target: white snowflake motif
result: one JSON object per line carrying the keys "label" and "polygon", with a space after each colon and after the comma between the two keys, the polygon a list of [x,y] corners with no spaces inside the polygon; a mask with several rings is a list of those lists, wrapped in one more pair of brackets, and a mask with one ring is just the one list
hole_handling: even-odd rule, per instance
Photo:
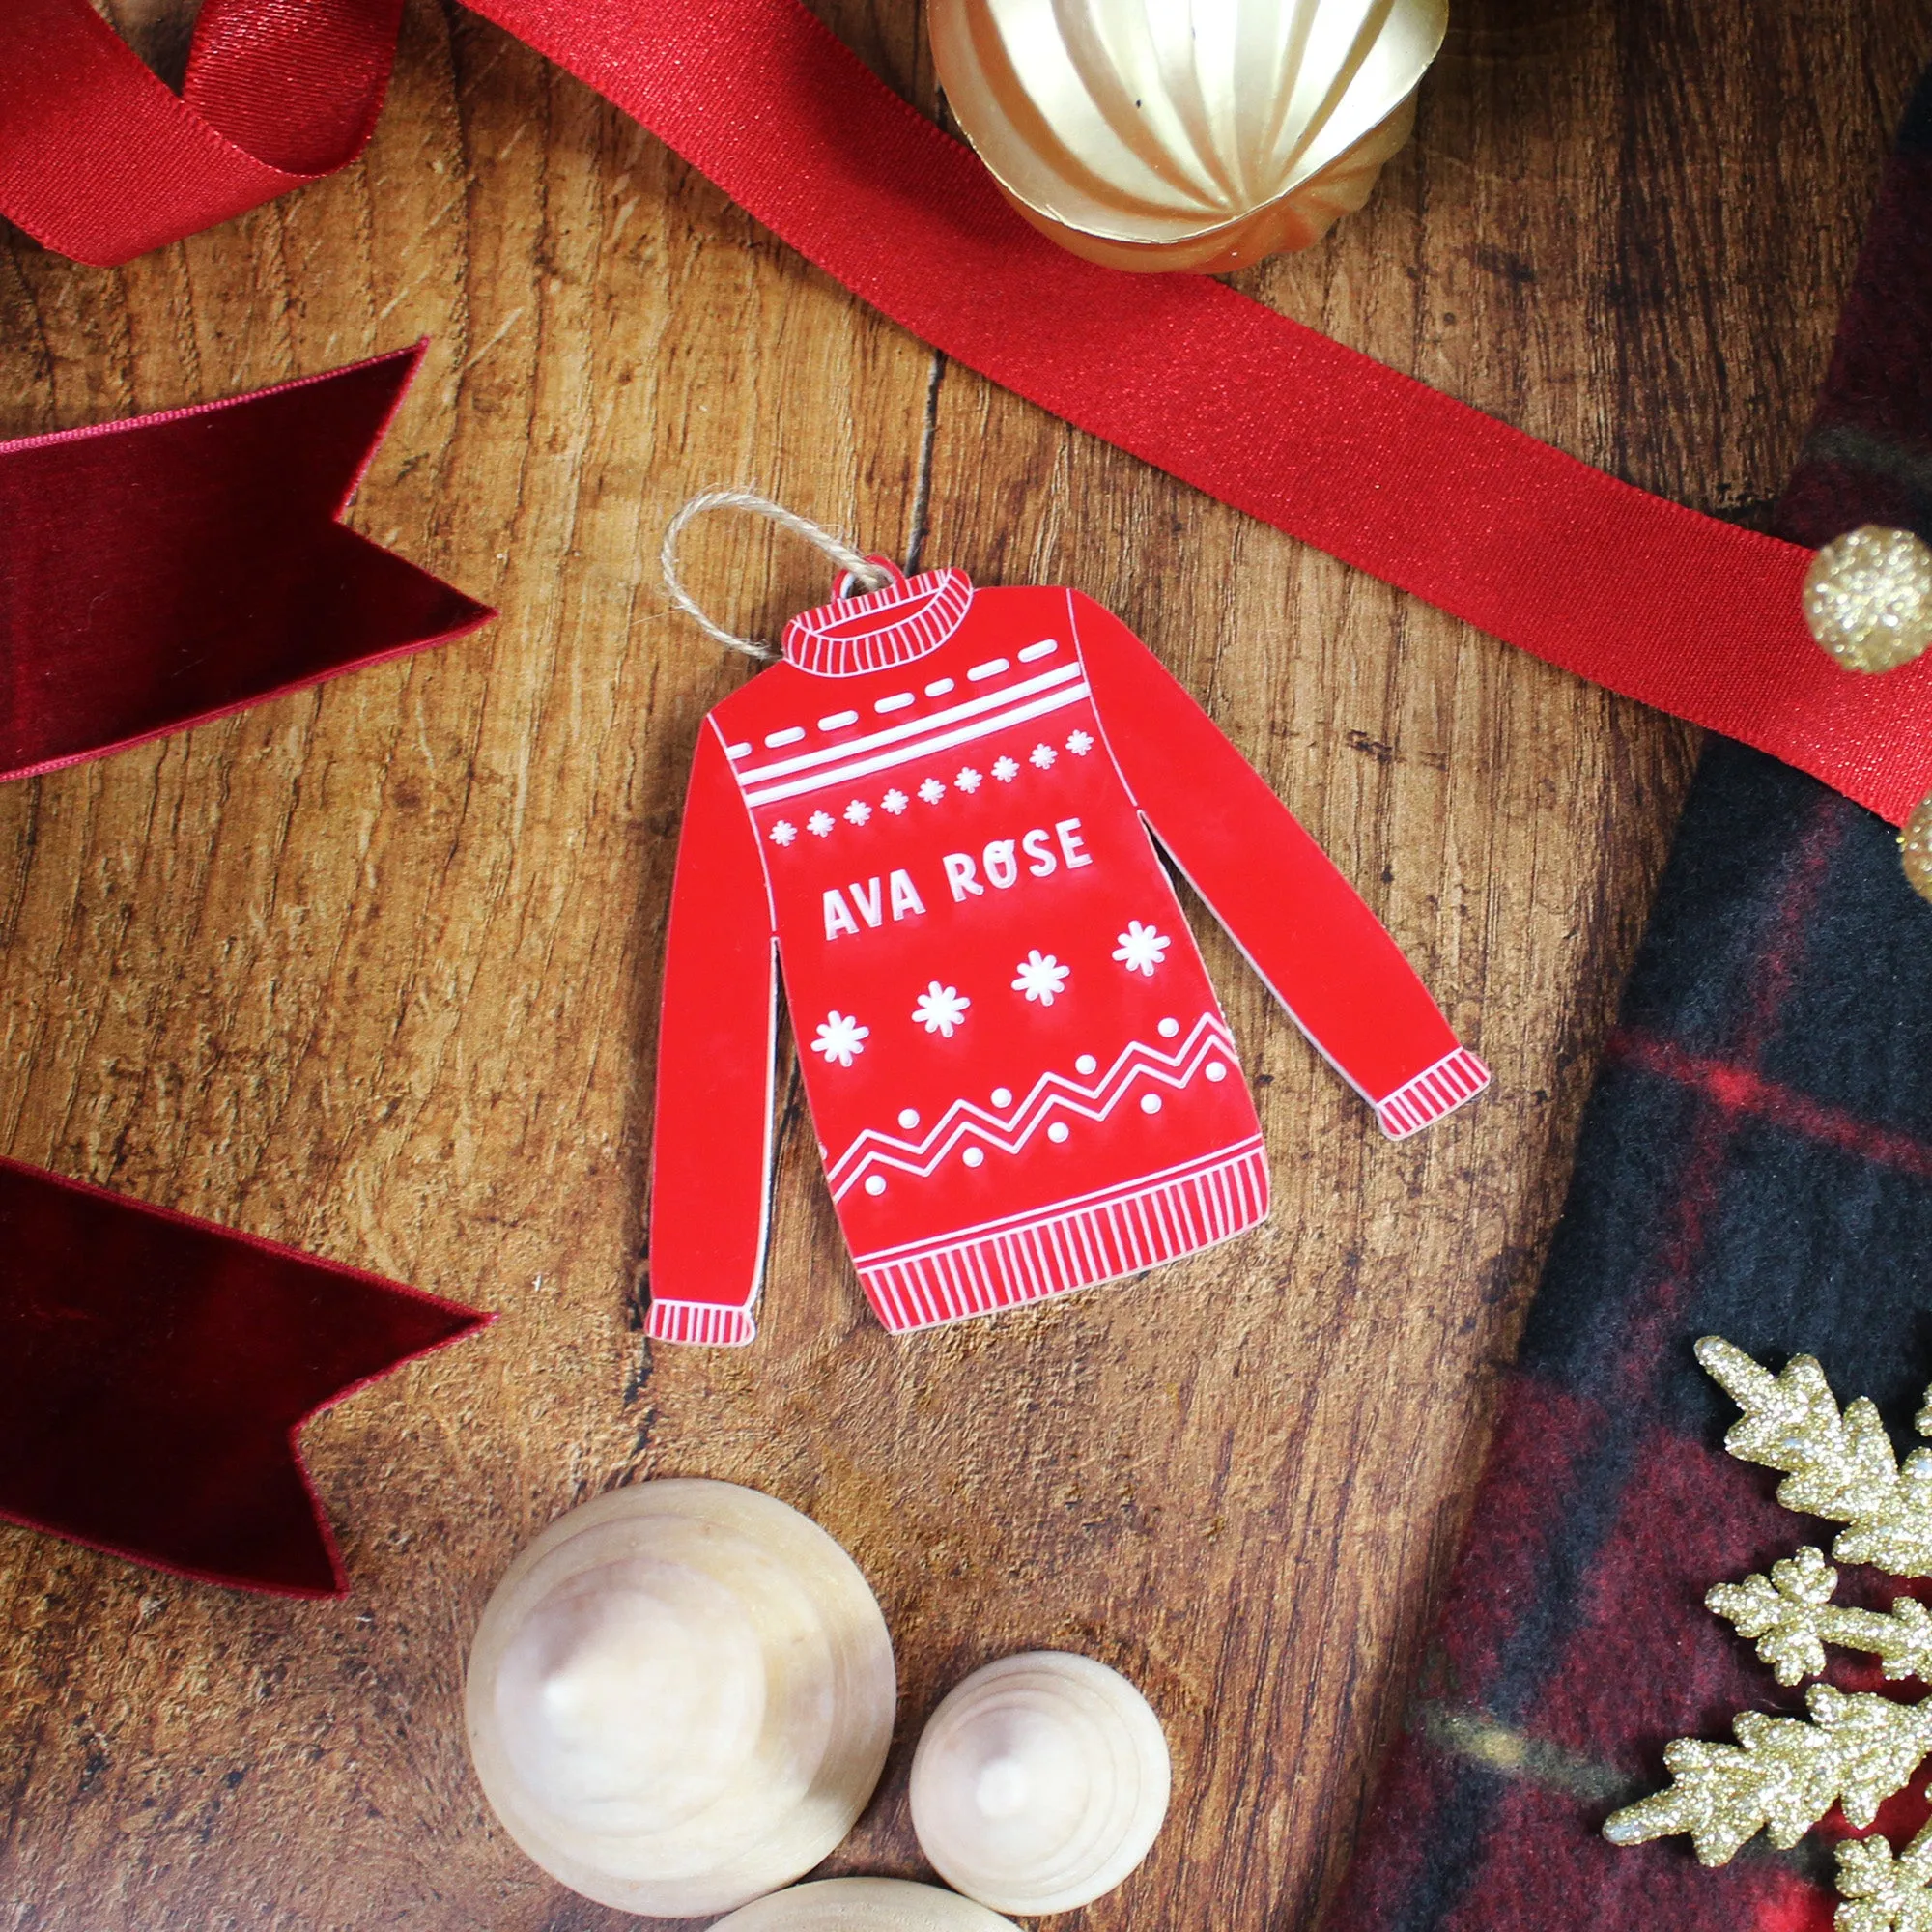
{"label": "white snowflake motif", "polygon": [[1030,762],[1042,771],[1050,767],[1056,761],[1057,753],[1051,746],[1043,742],[1036,745],[1029,755]]}
{"label": "white snowflake motif", "polygon": [[944,782],[929,777],[921,783],[918,789],[920,797],[928,804],[937,804],[944,795],[946,790]]}
{"label": "white snowflake motif", "polygon": [[821,810],[812,813],[807,822],[807,828],[815,836],[823,838],[829,835],[834,828],[835,822],[831,815]]}
{"label": "white snowflake motif", "polygon": [[943,986],[935,980],[919,997],[911,1018],[930,1035],[936,1033],[949,1039],[963,1021],[971,1001],[952,986]]}
{"label": "white snowflake motif", "polygon": [[909,800],[906,794],[895,788],[888,791],[884,796],[881,802],[883,809],[889,813],[895,816],[903,812],[908,808]]}
{"label": "white snowflake motif", "polygon": [[1117,936],[1119,943],[1111,956],[1128,970],[1149,977],[1164,962],[1164,954],[1172,940],[1151,925],[1132,919],[1126,931]]}
{"label": "white snowflake motif", "polygon": [[1022,992],[1028,1001],[1037,1001],[1049,1008],[1064,990],[1070,969],[1057,961],[1054,954],[1042,954],[1035,948],[1026,959],[1018,964],[1012,989]]}
{"label": "white snowflake motif", "polygon": [[1084,756],[1092,750],[1094,741],[1092,735],[1081,729],[1076,729],[1070,734],[1065,742],[1066,750],[1077,756]]}
{"label": "white snowflake motif", "polygon": [[787,820],[780,819],[772,827],[768,836],[774,843],[784,848],[794,841],[797,836],[796,827]]}
{"label": "white snowflake motif", "polygon": [[992,765],[992,774],[995,779],[1003,782],[1010,782],[1017,775],[1020,769],[1018,765],[1011,757],[1003,755]]}
{"label": "white snowflake motif", "polygon": [[954,782],[958,789],[970,795],[977,790],[982,781],[982,774],[968,765],[955,774]]}
{"label": "white snowflake motif", "polygon": [[846,806],[842,815],[850,823],[856,826],[862,826],[867,822],[872,814],[872,808],[865,802],[855,799]]}
{"label": "white snowflake motif", "polygon": [[818,1025],[812,1046],[830,1062],[849,1069],[855,1057],[864,1051],[863,1043],[869,1034],[869,1029],[851,1016],[842,1014],[835,1009]]}

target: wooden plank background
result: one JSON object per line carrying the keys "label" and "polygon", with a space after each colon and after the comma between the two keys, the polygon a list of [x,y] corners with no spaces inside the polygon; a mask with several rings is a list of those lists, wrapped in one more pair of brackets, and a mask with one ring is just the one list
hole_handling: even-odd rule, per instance
{"label": "wooden plank background", "polygon": [[[1689,730],[1548,669],[1212,503],[944,361],[855,302],[590,93],[445,0],[411,0],[394,95],[365,160],[337,179],[116,272],[74,267],[7,232],[0,266],[0,434],[17,436],[225,395],[432,335],[429,360],[353,511],[355,525],[503,611],[476,639],[0,794],[0,1150],[501,1310],[495,1331],[359,1395],[305,1434],[356,1588],[346,1604],[300,1606],[186,1585],[34,1535],[0,1528],[0,1928],[602,1928],[625,1921],[549,1884],[495,1827],[468,1772],[458,1711],[462,1657],[483,1599],[517,1547],[574,1501],[642,1475],[699,1472],[755,1484],[808,1510],[848,1545],[879,1591],[899,1646],[902,1719],[881,1796],[832,1869],[918,1874],[903,1788],[920,1719],[968,1667],[1021,1646],[1068,1645],[1123,1667],[1162,1712],[1176,1750],[1176,1808],[1153,1857],[1122,1891],[1053,1927],[1301,1928],[1335,1886],[1467,1503],[1492,1404],[1562,1192],[1579,1110],[1695,753]],[[747,479],[879,548],[962,564],[983,582],[1072,582],[1121,611],[1210,709],[1377,907],[1498,1078],[1492,1097],[1409,1146],[1390,1148],[1215,932],[1206,946],[1259,1091],[1277,1191],[1266,1229],[1125,1289],[895,1343],[866,1314],[823,1193],[787,1045],[773,1262],[762,1335],[747,1351],[650,1351],[639,1335],[655,991],[684,772],[701,713],[747,673],[665,610],[652,561],[666,518],[693,489]],[[1932,41],[1932,0],[1461,0],[1410,148],[1328,243],[1240,278],[1259,297],[1620,474],[1721,515],[1758,519],[1798,449],[1888,136]],[[691,579],[723,615],[770,628],[826,587],[809,554],[725,526],[691,542]],[[896,89],[937,109],[916,0],[820,0],[825,15]],[[113,0],[112,15],[165,71],[180,64],[188,0]]]}

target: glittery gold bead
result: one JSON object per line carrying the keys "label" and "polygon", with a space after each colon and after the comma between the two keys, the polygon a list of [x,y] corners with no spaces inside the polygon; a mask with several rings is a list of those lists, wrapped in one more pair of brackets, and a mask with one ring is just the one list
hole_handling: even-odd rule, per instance
{"label": "glittery gold bead", "polygon": [[[1910,885],[1923,897],[1932,902],[1932,795],[1928,795],[1915,810],[1907,821],[1899,836],[1903,868]],[[1932,1410],[1932,1401],[1928,1401],[1928,1410]]]}
{"label": "glittery gold bead", "polygon": [[1805,579],[1804,599],[1806,621],[1816,640],[1843,667],[1861,672],[1881,672],[1907,664],[1932,645],[1932,549],[1912,531],[1865,525],[1820,549]]}

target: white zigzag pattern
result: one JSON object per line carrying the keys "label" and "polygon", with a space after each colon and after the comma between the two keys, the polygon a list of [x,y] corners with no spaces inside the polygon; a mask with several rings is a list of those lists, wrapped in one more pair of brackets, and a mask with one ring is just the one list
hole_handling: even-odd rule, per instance
{"label": "white zigzag pattern", "polygon": [[891,1168],[923,1179],[930,1176],[960,1142],[970,1138],[1009,1154],[1018,1153],[1056,1114],[1066,1113],[1097,1122],[1105,1121],[1143,1076],[1178,1092],[1190,1085],[1209,1057],[1236,1059],[1234,1039],[1217,1013],[1203,1014],[1172,1054],[1134,1040],[1122,1050],[1113,1065],[1091,1087],[1053,1071],[1042,1075],[1019,1106],[1004,1117],[968,1100],[955,1101],[922,1140],[914,1142],[867,1128],[826,1170],[835,1200],[839,1200],[874,1166]]}

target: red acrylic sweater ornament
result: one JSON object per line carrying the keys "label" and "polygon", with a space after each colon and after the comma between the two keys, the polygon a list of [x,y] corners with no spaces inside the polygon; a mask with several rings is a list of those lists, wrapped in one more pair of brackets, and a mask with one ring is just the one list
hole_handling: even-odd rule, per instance
{"label": "red acrylic sweater ornament", "polygon": [[715,1345],[750,1342],[765,1250],[777,965],[781,965],[826,1175],[867,1294],[887,1328],[904,1333],[1088,1287],[1198,1251],[1260,1223],[1268,1208],[1267,1162],[1236,1048],[1151,837],[1222,921],[1295,1020],[1399,1140],[1474,1096],[1489,1081],[1368,907],[1203,711],[1122,623],[1080,593],[1059,588],[978,589],[953,568],[907,578],[891,566],[887,588],[809,611],[785,627],[783,660],[716,706],[703,726],[690,783],[666,960],[654,1156],[651,1337]]}

